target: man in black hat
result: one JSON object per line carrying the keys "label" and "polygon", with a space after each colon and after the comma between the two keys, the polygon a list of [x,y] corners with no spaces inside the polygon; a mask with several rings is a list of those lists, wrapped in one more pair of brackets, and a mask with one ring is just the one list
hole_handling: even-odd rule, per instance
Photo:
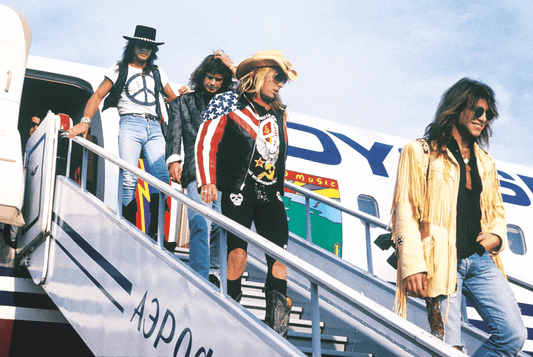
{"label": "man in black hat", "polygon": [[[90,125],[91,119],[97,111],[102,99],[107,96],[104,102],[103,110],[112,107],[117,107],[120,117],[119,138],[119,153],[120,157],[136,167],[142,150],[147,161],[151,174],[167,184],[169,177],[165,162],[165,141],[161,129],[161,104],[160,95],[165,95],[169,103],[177,97],[170,85],[168,78],[163,70],[154,64],[158,47],[164,42],[155,42],[156,32],[154,28],[138,25],[135,31],[134,37],[123,36],[128,42],[124,49],[122,60],[109,69],[102,83],[86,104],[84,114],[79,123],[69,130],[69,139],[82,133],[85,138]],[[129,172],[124,171],[123,180],[123,216],[135,225],[136,207],[135,193],[137,178]],[[150,197],[150,206],[151,220],[148,234],[154,239],[157,233],[159,192],[154,189]],[[183,94],[188,91],[186,87],[181,87],[178,94]]]}
{"label": "man in black hat", "polygon": [[[168,133],[166,140],[166,159],[169,169],[170,178],[187,189],[188,196],[197,202],[202,203],[201,198],[197,191],[196,180],[196,171],[194,147],[199,128],[203,120],[204,113],[209,102],[216,94],[234,89],[234,73],[237,67],[223,51],[219,50],[215,53],[208,55],[194,71],[191,75],[189,85],[194,92],[184,95],[170,103]],[[192,210],[188,208],[189,236],[189,265],[202,276],[217,285],[219,281],[216,275],[220,269],[219,254],[219,240],[220,228]],[[207,205],[220,213],[220,200]],[[208,275],[211,268],[212,274]]]}

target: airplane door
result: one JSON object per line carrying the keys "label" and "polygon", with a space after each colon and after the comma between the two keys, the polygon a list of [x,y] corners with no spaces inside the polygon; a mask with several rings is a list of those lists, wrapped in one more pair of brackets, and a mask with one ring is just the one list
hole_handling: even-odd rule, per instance
{"label": "airplane door", "polygon": [[31,31],[27,21],[22,14],[11,8],[0,4],[0,64],[0,222],[21,226],[25,223],[20,210],[23,202],[23,183],[22,154],[20,136],[18,129],[18,121],[20,104],[27,60],[31,39]]}
{"label": "airplane door", "polygon": [[[26,223],[22,229],[22,233],[17,242],[17,253],[24,258],[34,281],[38,284],[43,280],[46,274],[46,268],[51,226],[53,199],[55,182],[58,140],[59,130],[62,126],[62,118],[49,111],[47,115],[33,134],[29,139],[25,151],[25,182],[24,205],[23,210]],[[46,245],[45,249],[39,249],[39,254],[30,254],[44,242]]]}

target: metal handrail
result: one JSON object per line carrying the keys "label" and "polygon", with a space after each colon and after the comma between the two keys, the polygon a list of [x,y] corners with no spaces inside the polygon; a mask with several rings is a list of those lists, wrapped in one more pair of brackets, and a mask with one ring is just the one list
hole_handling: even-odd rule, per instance
{"label": "metal handrail", "polygon": [[524,279],[516,277],[512,274],[509,274],[507,271],[506,273],[507,277],[509,282],[527,290],[531,292],[533,292],[533,283],[531,282],[525,281]]}
{"label": "metal handrail", "polygon": [[[360,219],[364,221],[365,227],[367,250],[367,257],[372,255],[371,246],[372,246],[369,239],[370,235],[370,225],[376,226],[390,232],[390,226],[377,218],[366,213],[357,210],[353,210],[347,207],[335,200],[313,192],[290,182],[285,182],[285,187],[306,196],[306,212],[308,212],[310,207],[309,198],[330,206],[350,215]],[[525,280],[507,272],[506,273],[509,282],[528,291],[533,292],[533,282]],[[306,214],[306,237],[310,243],[311,231],[310,215]],[[372,259],[368,260],[368,272],[373,274]]]}
{"label": "metal handrail", "polygon": [[354,210],[349,208],[337,201],[301,187],[293,183],[285,181],[284,186],[294,191],[302,194],[322,203],[326,204],[341,211],[349,214],[357,218],[367,221],[371,224],[389,231],[388,224],[383,222],[377,218],[373,216],[358,210]]}
{"label": "metal handrail", "polygon": [[373,275],[372,245],[370,232],[371,225],[390,231],[390,229],[388,225],[377,218],[361,211],[348,208],[339,202],[301,187],[293,183],[285,182],[285,187],[291,190],[304,195],[306,199],[305,203],[306,209],[306,239],[311,243],[311,232],[310,209],[309,197],[319,202],[323,203],[362,220],[365,226],[365,235],[367,255],[367,272]]}
{"label": "metal handrail", "polygon": [[[312,310],[318,312],[318,288],[324,289],[354,306],[374,321],[389,329],[395,333],[411,340],[413,344],[433,355],[459,357],[464,355],[449,345],[417,326],[404,319],[355,290],[298,257],[292,254],[254,232],[219,213],[191,199],[186,195],[142,170],[130,164],[100,147],[80,137],[74,137],[73,141],[82,146],[84,151],[89,150],[120,168],[129,171],[163,193],[184,204],[228,231],[238,236],[304,277],[310,281],[312,292],[316,289],[311,298]],[[320,356],[320,338],[313,336],[313,356]],[[228,298],[225,281],[221,280],[221,296]],[[221,243],[221,257],[226,255],[225,236]],[[364,218],[376,225],[383,225],[373,217],[369,216]],[[87,160],[87,155],[83,155],[82,171],[86,170]],[[226,276],[226,265],[221,263],[221,273],[222,277]],[[313,325],[319,321],[314,314],[312,321]],[[365,217],[364,213],[356,212],[358,217]],[[162,249],[162,239],[159,239],[158,245]],[[120,212],[121,206],[119,202],[116,212]],[[82,175],[82,179],[86,180],[86,175]],[[86,184],[82,183],[83,190]],[[164,223],[160,221],[160,226]]]}

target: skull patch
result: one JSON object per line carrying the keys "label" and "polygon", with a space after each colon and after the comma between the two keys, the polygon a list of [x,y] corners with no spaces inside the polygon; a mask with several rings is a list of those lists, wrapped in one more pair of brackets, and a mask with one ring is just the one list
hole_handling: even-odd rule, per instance
{"label": "skull patch", "polygon": [[235,206],[239,206],[241,205],[243,200],[243,196],[241,193],[237,194],[231,193],[230,195],[230,199],[234,205]]}

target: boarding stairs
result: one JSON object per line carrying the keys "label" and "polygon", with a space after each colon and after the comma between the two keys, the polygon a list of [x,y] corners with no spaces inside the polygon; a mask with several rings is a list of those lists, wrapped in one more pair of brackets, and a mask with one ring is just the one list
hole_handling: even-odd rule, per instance
{"label": "boarding stairs", "polygon": [[[43,136],[30,138],[35,147],[29,149],[26,171],[26,218],[29,224],[24,227],[17,253],[19,263],[27,267],[34,282],[43,288],[96,356],[255,356],[459,356],[464,355],[423,330],[426,314],[420,302],[410,301],[412,323],[401,318],[391,312],[394,287],[371,274],[346,262],[299,237],[291,235],[287,252],[249,230],[191,200],[183,194],[90,142],[78,137],[68,143],[82,146],[84,150],[80,186],[67,176],[55,175],[59,130],[55,116],[47,115],[40,127]],[[244,298],[241,306],[226,294],[226,245],[224,234],[221,244],[221,286],[217,289],[189,268],[181,255],[164,250],[162,240],[155,242],[121,217],[121,204],[108,205],[86,190],[88,150],[118,169],[120,178],[122,170],[128,170],[163,193],[198,212],[250,243]],[[266,274],[265,253],[288,266],[288,294],[295,301],[288,340],[283,339],[262,322],[264,303],[261,283]],[[480,344],[486,336],[476,330],[466,328],[473,342]],[[164,200],[160,200],[159,214],[160,218],[159,237],[163,236]],[[361,212],[359,216],[371,224],[383,224]],[[119,181],[105,183],[119,185],[117,202],[122,202]],[[66,174],[71,164],[69,154],[66,166]]]}
{"label": "boarding stairs", "polygon": [[[243,275],[242,280],[242,297],[240,304],[259,320],[264,321],[266,304],[265,300],[264,285],[264,267],[261,262],[252,257],[252,261],[248,263],[247,270]],[[287,340],[305,354],[311,356],[312,354],[312,322],[308,317],[309,313],[304,315],[304,308],[308,306],[308,299],[296,298],[292,307],[289,322],[289,329]],[[321,356],[326,357],[340,356],[349,357],[358,357],[373,356],[369,353],[360,353],[348,351],[348,337],[345,335],[331,335],[327,334],[329,327],[322,320],[320,324]],[[181,260],[186,263],[188,262],[188,254],[187,250],[177,248]],[[291,298],[299,297],[295,292],[290,291]],[[299,301],[301,305],[295,305]]]}
{"label": "boarding stairs", "polygon": [[[289,325],[289,332],[287,338],[290,342],[303,352],[310,354],[312,353],[312,321],[303,316],[303,307],[294,305],[291,310]],[[265,314],[264,283],[248,280],[248,273],[243,278],[243,296],[240,303],[258,319],[264,320]],[[348,337],[346,336],[330,335],[326,334],[326,328],[325,324],[322,320],[320,323],[321,353],[322,356],[370,356],[370,354],[366,354],[347,351]]]}

